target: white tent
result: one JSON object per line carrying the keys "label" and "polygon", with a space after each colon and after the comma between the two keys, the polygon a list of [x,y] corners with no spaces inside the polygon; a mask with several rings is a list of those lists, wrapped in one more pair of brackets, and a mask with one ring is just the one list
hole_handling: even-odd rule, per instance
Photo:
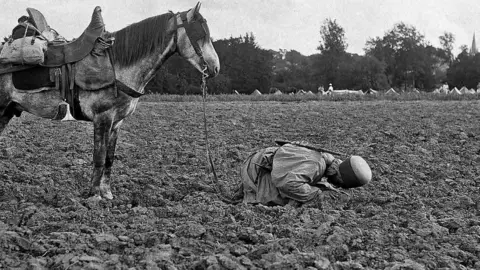
{"label": "white tent", "polygon": [[392,88],[391,88],[384,94],[389,95],[398,95],[398,93]]}
{"label": "white tent", "polygon": [[234,94],[236,95],[240,95],[240,93],[236,90],[234,90]]}
{"label": "white tent", "polygon": [[414,88],[412,92],[416,94],[420,94],[420,91],[419,90],[415,88],[415,90]]}
{"label": "white tent", "polygon": [[255,89],[252,93],[251,95],[255,95],[255,96],[259,95],[263,95],[262,94],[258,89]]}
{"label": "white tent", "polygon": [[436,94],[440,94],[441,89],[440,91],[440,89],[436,89],[431,93]]}
{"label": "white tent", "polygon": [[469,94],[469,89],[464,86],[459,90],[461,92],[459,93],[465,94]]}
{"label": "white tent", "polygon": [[462,95],[462,93],[456,88],[455,88],[451,90],[449,94],[454,95]]}
{"label": "white tent", "polygon": [[302,89],[301,89],[295,94],[298,95],[303,95],[307,93]]}
{"label": "white tent", "polygon": [[280,92],[282,91],[278,89],[272,94],[275,95],[281,95],[284,93]]}
{"label": "white tent", "polygon": [[466,88],[464,89],[466,90],[462,91],[461,90],[462,94],[474,94],[477,92],[475,90]]}
{"label": "white tent", "polygon": [[376,90],[374,90],[371,88],[369,89],[364,93],[369,94],[376,94],[379,92]]}
{"label": "white tent", "polygon": [[472,94],[476,94],[476,91],[472,88],[468,91]]}
{"label": "white tent", "polygon": [[309,89],[309,92],[308,90],[306,94],[311,95],[316,95],[311,91]]}

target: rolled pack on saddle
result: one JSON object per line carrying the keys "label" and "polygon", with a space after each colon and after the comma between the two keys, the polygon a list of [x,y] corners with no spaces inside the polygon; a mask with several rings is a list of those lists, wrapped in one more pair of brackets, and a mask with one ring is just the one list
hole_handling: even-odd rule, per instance
{"label": "rolled pack on saddle", "polygon": [[42,13],[32,8],[26,8],[29,15],[28,21],[21,22],[14,29],[11,38],[0,49],[0,64],[7,64],[7,68],[0,68],[0,73],[12,73],[12,80],[15,88],[21,91],[37,91],[44,89],[58,89],[63,102],[59,104],[59,113],[55,119],[62,118],[69,113],[77,120],[83,120],[78,103],[78,93],[80,89],[89,91],[98,90],[115,85],[115,75],[110,47],[113,45],[114,39],[105,37],[105,25],[101,13],[101,8],[97,6],[94,10],[91,21],[80,37],[71,41],[67,41],[48,25]]}
{"label": "rolled pack on saddle", "polygon": [[[44,61],[44,55],[47,49],[47,41],[42,38],[31,36],[25,36],[22,38],[8,41],[3,47],[0,53],[0,63],[25,64],[32,64],[30,65],[42,64]],[[29,26],[27,23],[25,33],[27,32]]]}

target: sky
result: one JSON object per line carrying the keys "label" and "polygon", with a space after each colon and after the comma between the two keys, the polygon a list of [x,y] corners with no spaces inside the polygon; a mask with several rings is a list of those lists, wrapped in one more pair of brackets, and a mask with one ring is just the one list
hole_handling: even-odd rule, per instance
{"label": "sky", "polygon": [[[200,12],[207,20],[212,37],[216,40],[243,35],[252,31],[260,48],[277,50],[281,49],[295,50],[305,55],[315,54],[320,41],[320,27],[326,18],[335,19],[340,26],[344,28],[349,53],[363,54],[366,41],[371,38],[381,37],[397,23],[402,22],[414,26],[433,46],[440,47],[438,37],[446,31],[453,33],[456,39],[453,52],[457,54],[461,45],[471,46],[473,34],[477,30],[477,44],[480,44],[480,0],[312,0],[204,0]],[[89,23],[94,7],[98,5],[102,8],[102,13],[107,31],[115,31],[146,18],[162,14],[169,11],[178,12],[187,10],[195,6],[198,0],[29,0],[0,0],[0,37],[9,35],[21,15],[27,15],[26,8],[31,7],[42,12],[50,26],[69,40],[79,36]]]}

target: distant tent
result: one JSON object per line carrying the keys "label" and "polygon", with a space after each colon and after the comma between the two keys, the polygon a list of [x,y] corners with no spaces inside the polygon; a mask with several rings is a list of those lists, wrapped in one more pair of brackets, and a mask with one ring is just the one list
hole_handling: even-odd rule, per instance
{"label": "distant tent", "polygon": [[295,94],[298,95],[303,95],[307,93],[302,89],[301,89]]}
{"label": "distant tent", "polygon": [[436,89],[431,93],[436,94],[440,94],[440,89]]}
{"label": "distant tent", "polygon": [[389,95],[398,95],[398,93],[392,88],[391,88],[384,94]]}
{"label": "distant tent", "polygon": [[455,88],[451,90],[449,94],[454,95],[462,95],[462,93],[456,88]]}
{"label": "distant tent", "polygon": [[239,95],[241,94],[236,90],[234,90],[234,94]]}
{"label": "distant tent", "polygon": [[464,87],[459,91],[463,94],[475,94],[476,92],[475,90],[466,88],[467,87]]}
{"label": "distant tent", "polygon": [[464,85],[459,91],[461,92],[459,93],[465,94],[469,94],[469,92],[468,87],[467,89]]}
{"label": "distant tent", "polygon": [[364,93],[367,94],[378,94],[378,91],[376,90],[374,90],[371,88],[369,89]]}
{"label": "distant tent", "polygon": [[296,95],[292,92],[290,92],[289,95]]}
{"label": "distant tent", "polygon": [[278,89],[272,94],[277,95],[281,95],[284,93],[280,92],[282,91]]}
{"label": "distant tent", "polygon": [[472,88],[468,91],[472,94],[476,94],[476,91]]}
{"label": "distant tent", "polygon": [[275,92],[279,91],[279,89],[275,87],[271,87],[269,90],[269,94],[274,94]]}
{"label": "distant tent", "polygon": [[412,92],[416,94],[420,94],[420,91],[418,89],[414,88]]}
{"label": "distant tent", "polygon": [[309,89],[309,92],[308,90],[306,94],[311,95],[316,95],[311,91]]}
{"label": "distant tent", "polygon": [[252,93],[251,95],[258,96],[258,95],[262,95],[262,93],[257,89],[255,89]]}

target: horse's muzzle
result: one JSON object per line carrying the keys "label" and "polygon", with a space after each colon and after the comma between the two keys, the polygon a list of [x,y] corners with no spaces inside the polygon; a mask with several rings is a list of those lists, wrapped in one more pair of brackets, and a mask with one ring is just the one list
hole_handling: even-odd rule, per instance
{"label": "horse's muzzle", "polygon": [[207,71],[208,77],[208,78],[212,78],[218,75],[219,73],[219,67],[217,66],[213,66],[215,67],[208,67]]}

